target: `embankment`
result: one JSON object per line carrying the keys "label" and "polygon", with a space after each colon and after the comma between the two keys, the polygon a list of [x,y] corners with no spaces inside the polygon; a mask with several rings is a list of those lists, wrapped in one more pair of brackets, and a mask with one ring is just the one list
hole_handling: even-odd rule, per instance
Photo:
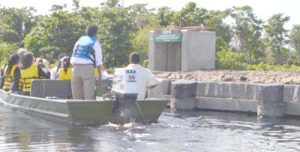
{"label": "embankment", "polygon": [[300,73],[294,72],[259,72],[237,71],[197,71],[193,72],[165,72],[155,73],[155,76],[161,79],[159,85],[154,89],[148,92],[150,97],[161,97],[170,99],[170,104],[171,108],[182,110],[204,109],[211,110],[233,111],[240,112],[248,112],[257,113],[258,116],[283,116],[287,115],[300,116]]}

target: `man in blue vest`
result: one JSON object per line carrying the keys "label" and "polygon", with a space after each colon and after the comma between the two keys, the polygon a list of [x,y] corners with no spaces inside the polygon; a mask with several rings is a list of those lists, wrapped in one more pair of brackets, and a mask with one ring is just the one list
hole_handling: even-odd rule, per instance
{"label": "man in blue vest", "polygon": [[98,29],[96,25],[92,24],[87,26],[86,31],[86,35],[81,37],[76,43],[73,50],[72,56],[70,61],[73,66],[71,83],[73,99],[84,100],[95,100],[95,87],[96,83],[94,75],[94,67],[96,66],[98,70],[99,77],[98,78],[97,85],[100,85],[101,79],[101,68],[103,63],[102,60],[102,53],[101,46],[96,37],[97,31]]}

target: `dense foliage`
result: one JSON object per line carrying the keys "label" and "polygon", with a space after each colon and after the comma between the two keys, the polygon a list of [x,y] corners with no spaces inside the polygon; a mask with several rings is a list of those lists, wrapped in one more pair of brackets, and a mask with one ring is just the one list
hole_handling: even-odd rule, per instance
{"label": "dense foliage", "polygon": [[[199,26],[209,30],[215,31],[217,35],[217,62],[217,68],[222,69],[261,70],[297,70],[300,63],[300,25],[295,25],[290,31],[285,28],[285,24],[289,21],[289,17],[282,14],[275,14],[265,21],[258,18],[251,7],[247,6],[239,7],[235,7],[221,11],[214,11],[199,7],[193,2],[187,3],[181,10],[176,11],[166,7],[155,9],[148,9],[146,4],[136,4],[131,6],[125,7],[121,5],[120,0],[107,0],[97,7],[80,7],[80,0],[73,0],[73,9],[69,11],[65,5],[53,5],[50,14],[46,15],[35,15],[35,8],[12,8],[0,7],[0,63],[3,63],[9,54],[16,50],[18,42],[24,41],[26,49],[33,52],[37,56],[45,57],[51,60],[55,60],[60,53],[65,53],[70,54],[77,39],[84,34],[85,26],[91,23],[97,24],[99,28],[98,37],[102,46],[105,65],[109,67],[121,66],[127,64],[127,57],[130,52],[137,51],[141,53],[143,60],[147,60],[148,51],[149,31],[155,29],[167,27],[186,26]],[[147,61],[143,62],[147,65]]]}

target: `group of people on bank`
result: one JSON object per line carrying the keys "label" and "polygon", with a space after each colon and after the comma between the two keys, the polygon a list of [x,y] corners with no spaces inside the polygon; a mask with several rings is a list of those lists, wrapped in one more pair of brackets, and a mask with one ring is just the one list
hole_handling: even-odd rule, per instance
{"label": "group of people on bank", "polygon": [[[1,75],[3,79],[2,88],[3,90],[19,94],[30,95],[31,83],[34,79],[46,79],[71,80],[72,98],[80,100],[95,100],[95,86],[100,86],[104,69],[102,58],[102,53],[101,46],[96,36],[98,29],[96,25],[92,24],[87,26],[86,31],[86,35],[81,37],[75,44],[71,57],[64,56],[59,59],[57,66],[50,70],[48,61],[44,59],[35,59],[33,53],[27,51],[21,46],[17,52],[11,55],[7,63],[1,71]],[[144,99],[146,96],[146,92],[147,88],[152,88],[157,85],[157,81],[149,69],[144,68],[139,64],[140,60],[139,53],[134,52],[129,55],[129,65],[125,68],[136,70],[137,75],[138,99]]]}

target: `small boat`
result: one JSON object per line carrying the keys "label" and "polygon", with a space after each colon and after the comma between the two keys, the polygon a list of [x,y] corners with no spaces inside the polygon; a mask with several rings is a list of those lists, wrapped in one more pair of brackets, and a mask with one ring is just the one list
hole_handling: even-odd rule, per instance
{"label": "small boat", "polygon": [[70,81],[58,80],[34,80],[32,83],[31,96],[19,95],[10,93],[0,90],[0,103],[11,108],[23,111],[27,113],[53,120],[75,124],[106,124],[110,122],[115,123],[124,123],[132,121],[147,123],[156,122],[168,103],[168,101],[163,99],[156,99],[134,100],[125,104],[117,102],[111,98],[99,98],[96,100],[86,101],[88,100],[77,100],[67,99],[71,94]]}

